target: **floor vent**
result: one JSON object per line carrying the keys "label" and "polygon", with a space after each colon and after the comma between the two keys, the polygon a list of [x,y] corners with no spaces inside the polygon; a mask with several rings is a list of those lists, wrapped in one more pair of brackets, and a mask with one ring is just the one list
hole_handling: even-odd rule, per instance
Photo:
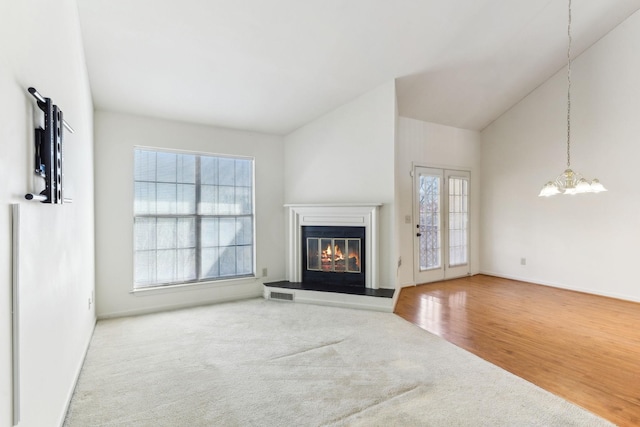
{"label": "floor vent", "polygon": [[270,292],[270,299],[280,300],[289,301],[293,301],[294,297],[294,294],[290,293],[278,292]]}

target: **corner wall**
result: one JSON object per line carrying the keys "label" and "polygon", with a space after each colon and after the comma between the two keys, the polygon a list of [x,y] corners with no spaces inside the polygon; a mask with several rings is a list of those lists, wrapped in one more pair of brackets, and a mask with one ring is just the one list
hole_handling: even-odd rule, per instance
{"label": "corner wall", "polygon": [[[413,179],[410,175],[414,165],[451,169],[469,170],[471,174],[470,203],[470,274],[478,274],[480,265],[480,233],[479,229],[480,219],[480,136],[478,132],[441,125],[399,116],[396,168],[396,176],[400,216],[398,220],[401,265],[398,272],[400,287],[415,285],[414,276],[414,237],[416,221],[413,217]],[[408,216],[412,221],[405,221]]]}
{"label": "corner wall", "polygon": [[[571,168],[590,178],[598,177],[609,191],[605,193],[539,198],[537,194],[544,183],[554,178],[566,168],[566,68],[559,72],[482,132],[482,259],[481,270],[485,273],[625,299],[640,301],[636,267],[640,229],[638,214],[640,210],[640,190],[634,178],[640,153],[638,113],[640,109],[640,56],[640,11],[629,18],[577,58],[572,63]],[[521,258],[526,258],[526,265],[521,265]]]}
{"label": "corner wall", "polygon": [[[96,271],[97,313],[99,318],[137,314],[176,308],[261,296],[263,281],[284,280],[284,253],[283,168],[282,137],[257,133],[240,131],[106,112],[95,112],[96,140],[96,248],[97,262]],[[259,277],[265,267],[268,271],[268,277],[208,282],[181,287],[133,292],[133,151],[135,146],[175,149],[206,153],[251,156],[255,158],[256,246],[256,273]]]}
{"label": "corner wall", "polygon": [[[90,303],[94,289],[93,171],[93,110],[85,63],[75,0],[25,0],[16,2],[6,1],[0,3],[0,159],[0,310],[0,426],[12,425],[12,261],[13,257],[11,204],[20,204],[19,326],[20,358],[20,427],[56,426],[61,424],[95,324],[94,306]],[[66,133],[64,137],[64,174],[65,196],[73,198],[72,204],[54,205],[25,201],[24,193],[36,191],[35,183],[43,180],[34,177],[34,128],[41,124],[43,115],[26,89],[32,85],[43,95],[50,98],[63,110],[65,119],[75,128],[75,134]]]}
{"label": "corner wall", "polygon": [[382,280],[378,285],[382,288],[394,288],[396,284],[394,218],[394,155],[395,133],[395,82],[389,82],[336,109],[291,133],[284,138],[284,185],[285,203],[358,203],[381,202],[380,217],[380,261],[379,276]]}

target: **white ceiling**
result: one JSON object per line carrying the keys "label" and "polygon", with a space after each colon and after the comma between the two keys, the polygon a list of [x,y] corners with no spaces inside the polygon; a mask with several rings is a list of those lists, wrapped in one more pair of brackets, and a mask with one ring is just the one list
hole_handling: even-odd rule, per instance
{"label": "white ceiling", "polygon": [[[399,111],[403,116],[480,131],[566,64],[567,30],[567,2],[563,0],[180,0],[77,0],[95,108],[283,135],[378,86],[397,78]],[[640,0],[572,0],[573,54],[579,54],[640,8]]]}

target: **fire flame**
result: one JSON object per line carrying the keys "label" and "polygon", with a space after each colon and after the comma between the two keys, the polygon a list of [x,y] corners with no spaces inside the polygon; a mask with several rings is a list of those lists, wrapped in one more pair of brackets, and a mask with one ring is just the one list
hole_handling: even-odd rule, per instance
{"label": "fire flame", "polygon": [[[323,262],[329,262],[330,264],[332,257],[334,261],[345,261],[345,256],[338,245],[334,245],[333,249],[330,243],[322,253],[322,257]],[[351,250],[348,256],[350,262],[354,261],[356,266],[360,266],[359,256],[355,250]]]}
{"label": "fire flame", "polygon": [[322,253],[323,258],[328,257],[332,257],[330,256],[334,255],[334,260],[344,260],[344,256],[338,245],[335,245],[333,251],[332,250],[331,245],[328,245],[327,247]]}
{"label": "fire flame", "polygon": [[355,264],[358,268],[360,267],[360,263],[358,254],[354,251],[349,254],[349,260],[353,259],[355,260]]}
{"label": "fire flame", "polygon": [[344,256],[338,245],[335,245],[334,259],[337,261],[338,260],[344,260]]}

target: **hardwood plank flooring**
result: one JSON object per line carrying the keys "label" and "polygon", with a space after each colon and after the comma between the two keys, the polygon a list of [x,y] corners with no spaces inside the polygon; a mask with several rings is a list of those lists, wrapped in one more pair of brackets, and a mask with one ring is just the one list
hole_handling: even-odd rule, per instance
{"label": "hardwood plank flooring", "polygon": [[430,332],[440,336],[490,362],[604,418],[620,426],[640,426],[640,303],[631,302],[483,275],[469,277],[402,289],[395,310],[396,314]]}

